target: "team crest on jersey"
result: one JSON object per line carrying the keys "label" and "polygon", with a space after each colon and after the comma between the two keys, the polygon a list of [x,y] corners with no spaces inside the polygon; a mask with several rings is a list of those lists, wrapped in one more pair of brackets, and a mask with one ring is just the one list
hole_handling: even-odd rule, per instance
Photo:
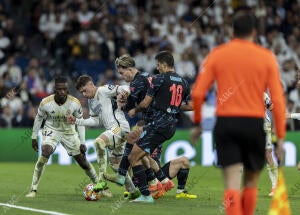
{"label": "team crest on jersey", "polygon": [[115,85],[107,84],[109,85],[107,85],[109,90],[113,90],[115,87]]}
{"label": "team crest on jersey", "polygon": [[153,88],[152,79],[152,77],[148,77],[147,79],[148,79],[149,84],[151,88]]}
{"label": "team crest on jersey", "polygon": [[70,115],[71,114],[71,110],[69,108],[66,112],[66,115]]}

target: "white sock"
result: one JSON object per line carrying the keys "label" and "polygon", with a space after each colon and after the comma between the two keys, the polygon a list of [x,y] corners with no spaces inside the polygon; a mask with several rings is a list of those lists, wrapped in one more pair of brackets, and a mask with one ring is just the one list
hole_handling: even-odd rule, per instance
{"label": "white sock", "polygon": [[32,181],[32,184],[31,189],[33,190],[37,190],[40,179],[44,171],[46,163],[48,162],[48,159],[42,156],[41,155],[35,165]]}
{"label": "white sock", "polygon": [[178,194],[184,192],[186,190],[182,189],[177,189],[176,193]]}
{"label": "white sock", "polygon": [[127,189],[130,193],[134,193],[136,190],[136,188],[133,183],[128,173],[127,172],[125,179],[125,183],[126,191]]}
{"label": "white sock", "polygon": [[271,180],[272,188],[275,188],[277,184],[278,176],[278,170],[275,164],[271,166],[268,163],[267,165],[267,169],[270,180]]}
{"label": "white sock", "polygon": [[97,138],[94,144],[95,144],[95,146],[97,154],[97,160],[99,167],[99,180],[104,180],[103,173],[106,172],[107,166],[107,154],[105,142],[100,138]]}
{"label": "white sock", "polygon": [[149,185],[156,185],[158,183],[158,179],[156,178],[148,182]]}
{"label": "white sock", "polygon": [[86,170],[85,171],[86,175],[88,175],[90,179],[91,179],[93,183],[97,183],[98,181],[98,177],[96,172],[92,164],[89,162],[89,164],[90,168]]}
{"label": "white sock", "polygon": [[166,178],[162,180],[161,183],[164,184],[168,182],[169,180],[170,179]]}

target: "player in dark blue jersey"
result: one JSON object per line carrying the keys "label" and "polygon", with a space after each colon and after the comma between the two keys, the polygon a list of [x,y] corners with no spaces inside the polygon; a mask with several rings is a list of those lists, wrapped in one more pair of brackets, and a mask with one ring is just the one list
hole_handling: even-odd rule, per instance
{"label": "player in dark blue jersey", "polygon": [[[177,123],[176,115],[180,112],[180,107],[183,101],[188,103],[190,96],[189,86],[187,82],[174,71],[174,59],[170,52],[164,51],[157,54],[155,58],[157,63],[157,69],[159,70],[160,74],[153,76],[145,98],[133,109],[128,112],[129,116],[134,116],[136,113],[146,109],[151,105],[153,109],[152,121],[145,126],[144,127],[139,139],[133,147],[131,152],[128,157],[130,164],[131,164],[134,176],[138,179],[138,187],[142,194],[139,198],[132,201],[135,202],[153,202],[153,199],[148,189],[146,178],[146,174],[143,167],[142,160],[143,156],[149,156],[150,152],[152,152],[165,141],[169,139],[174,135],[176,128],[176,121]],[[170,183],[164,183],[171,180],[167,179],[161,181],[163,185],[163,190],[167,191],[167,190],[171,189]],[[159,169],[159,173],[163,174],[163,170]]]}

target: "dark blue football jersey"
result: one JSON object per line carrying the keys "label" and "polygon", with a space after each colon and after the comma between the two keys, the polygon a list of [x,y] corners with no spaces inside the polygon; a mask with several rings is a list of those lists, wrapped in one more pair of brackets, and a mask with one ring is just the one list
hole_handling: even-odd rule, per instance
{"label": "dark blue football jersey", "polygon": [[167,114],[169,119],[171,115],[173,119],[175,119],[180,110],[180,105],[181,107],[182,102],[187,103],[190,101],[190,90],[188,82],[184,79],[174,72],[169,72],[165,73],[159,74],[150,78],[150,85],[146,95],[153,97],[152,105],[151,105],[154,110],[153,112],[153,116],[158,119],[160,118],[163,119]]}

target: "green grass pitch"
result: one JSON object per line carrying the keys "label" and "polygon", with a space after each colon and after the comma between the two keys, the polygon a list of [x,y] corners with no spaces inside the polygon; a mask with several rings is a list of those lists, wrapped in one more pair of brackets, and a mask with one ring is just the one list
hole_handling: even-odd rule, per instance
{"label": "green grass pitch", "polygon": [[[221,204],[223,188],[222,179],[220,169],[212,167],[206,167],[196,166],[191,168],[190,175],[187,185],[189,192],[198,195],[198,199],[190,200],[181,199],[176,201],[175,196],[176,188],[166,194],[163,198],[156,200],[154,204],[136,204],[128,202],[123,199],[123,188],[113,184],[109,183],[110,188],[114,194],[114,198],[103,198],[96,202],[88,202],[83,199],[82,190],[83,186],[90,182],[78,165],[67,166],[51,165],[47,166],[40,183],[37,197],[32,199],[23,197],[29,191],[34,165],[34,163],[0,163],[0,203],[14,204],[14,205],[69,214],[94,214],[115,215],[119,214],[126,215],[149,215],[157,214],[184,215],[202,214],[209,215],[219,215],[224,214]],[[292,214],[300,214],[300,173],[295,168],[284,168],[284,174],[292,210]],[[267,195],[270,190],[270,182],[267,175],[265,168],[260,179],[259,185],[258,202],[255,215],[266,215],[268,211],[271,199]],[[0,215],[42,214],[37,212],[28,211],[0,206]],[[177,185],[177,179],[173,180]]]}

